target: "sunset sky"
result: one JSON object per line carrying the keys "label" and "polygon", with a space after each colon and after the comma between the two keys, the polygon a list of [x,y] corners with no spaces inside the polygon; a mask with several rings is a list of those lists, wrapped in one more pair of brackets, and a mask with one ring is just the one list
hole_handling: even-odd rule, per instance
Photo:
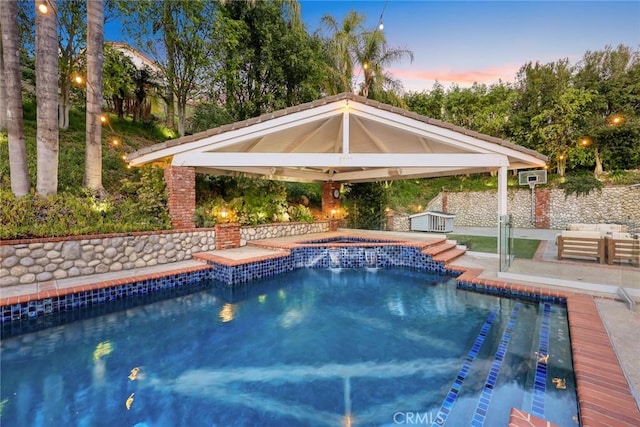
{"label": "sunset sky", "polygon": [[[448,87],[455,83],[466,88],[475,82],[490,84],[498,81],[513,82],[520,67],[529,61],[547,63],[567,57],[571,63],[577,63],[588,50],[594,51],[623,44],[636,49],[640,47],[640,1],[409,1],[399,0],[377,1],[315,1],[302,0],[301,4],[302,16],[308,31],[312,33],[320,28],[321,16],[331,14],[339,21],[352,9],[366,16],[366,28],[375,29],[378,25],[381,15],[387,40],[391,46],[406,48],[414,52],[414,62],[405,61],[394,65],[387,70],[403,82],[406,91],[430,90],[436,80]],[[124,41],[117,24],[106,25],[106,39],[110,41]]]}

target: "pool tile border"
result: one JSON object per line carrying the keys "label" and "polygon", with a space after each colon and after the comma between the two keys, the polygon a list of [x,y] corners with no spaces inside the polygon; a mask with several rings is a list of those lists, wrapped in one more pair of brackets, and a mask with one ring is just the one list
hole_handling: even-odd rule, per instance
{"label": "pool tile border", "polygon": [[[457,277],[458,286],[473,291],[566,304],[573,356],[573,363],[576,380],[580,419],[583,426],[599,426],[634,427],[640,425],[640,411],[632,394],[596,307],[594,297],[564,290],[509,283],[479,277],[484,270],[445,264],[440,260],[444,272]],[[2,310],[17,305],[29,307],[37,306],[37,302],[77,294],[89,294],[93,291],[122,286],[136,282],[154,280],[164,281],[168,278],[197,272],[204,275],[211,275],[216,268],[209,265],[203,265],[160,273],[149,274],[58,289],[43,286],[37,292],[21,296],[0,298]],[[286,252],[273,255],[240,260],[212,256],[217,264],[234,267],[277,259],[292,258]],[[553,425],[523,411],[513,409],[509,426],[517,427],[532,426],[532,420],[536,420],[535,425]],[[422,243],[403,241],[409,247],[419,248],[422,252],[430,246]],[[276,245],[272,242],[266,246],[275,249],[291,249],[288,244]],[[526,422],[525,414],[530,417]]]}

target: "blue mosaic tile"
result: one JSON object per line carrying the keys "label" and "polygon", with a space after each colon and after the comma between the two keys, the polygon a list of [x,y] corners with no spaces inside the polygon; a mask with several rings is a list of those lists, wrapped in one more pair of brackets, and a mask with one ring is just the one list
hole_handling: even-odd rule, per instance
{"label": "blue mosaic tile", "polygon": [[538,357],[535,374],[534,388],[531,411],[532,414],[544,419],[544,414],[547,374],[547,369],[546,362],[540,356],[548,355],[549,347],[549,332],[551,305],[547,302],[542,304],[542,318],[540,332],[539,336]]}
{"label": "blue mosaic tile", "polygon": [[498,346],[495,357],[488,375],[480,398],[475,410],[473,418],[476,423],[471,423],[479,427],[483,427],[486,412],[486,408],[489,405],[502,363],[504,354],[506,354],[511,339],[511,335],[516,323],[518,314],[521,304],[516,302],[513,309]]}
{"label": "blue mosaic tile", "polygon": [[[454,383],[461,387],[464,380],[476,356],[478,351],[473,349],[479,349],[485,341],[487,332],[493,324],[499,310],[499,306],[495,306],[489,314],[482,327],[480,332],[477,336],[472,347],[467,356],[467,358],[457,375]],[[432,426],[442,426],[447,420],[449,411],[453,406],[459,393],[448,393],[436,416]]]}

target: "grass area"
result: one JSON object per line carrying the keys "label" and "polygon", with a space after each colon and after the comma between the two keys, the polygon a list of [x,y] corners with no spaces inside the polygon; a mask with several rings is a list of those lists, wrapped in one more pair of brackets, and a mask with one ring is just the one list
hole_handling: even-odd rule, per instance
{"label": "grass area", "polygon": [[[470,251],[489,253],[497,253],[497,237],[463,235],[453,234],[448,234],[447,238],[451,240],[456,240],[458,244],[467,246]],[[540,244],[541,240],[529,239],[525,239],[513,238],[513,251],[516,258],[532,259]]]}

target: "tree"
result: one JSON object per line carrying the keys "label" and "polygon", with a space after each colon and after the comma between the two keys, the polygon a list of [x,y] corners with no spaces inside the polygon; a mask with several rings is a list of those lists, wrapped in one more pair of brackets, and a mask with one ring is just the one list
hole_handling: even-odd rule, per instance
{"label": "tree", "polygon": [[545,153],[545,142],[539,132],[533,131],[531,123],[532,119],[546,109],[553,108],[553,104],[557,101],[559,97],[570,84],[572,73],[572,68],[566,59],[555,62],[544,64],[529,62],[521,67],[516,77],[515,87],[517,95],[511,109],[506,130],[509,138],[517,144]]}
{"label": "tree", "polygon": [[91,0],[59,0],[58,5],[59,27],[58,48],[60,53],[59,64],[60,77],[59,82],[60,93],[58,121],[59,121],[59,128],[63,130],[68,128],[69,124],[69,113],[71,106],[71,101],[72,83],[74,75],[79,71],[79,61],[80,53],[85,46],[86,25],[84,19],[87,13],[87,5]]}
{"label": "tree", "polygon": [[585,127],[584,118],[588,110],[589,104],[592,99],[592,93],[587,90],[568,87],[559,97],[550,108],[545,109],[531,119],[533,129],[545,142],[545,150],[548,155],[556,160],[558,175],[562,177],[565,173],[567,161],[571,153],[578,148],[577,143]]}
{"label": "tree", "polygon": [[87,84],[86,91],[87,95],[86,114],[86,140],[84,184],[88,189],[98,192],[104,191],[102,183],[102,127],[101,123],[102,107],[102,79],[104,26],[104,0],[87,0]]}
{"label": "tree", "polygon": [[593,92],[593,100],[589,122],[582,143],[593,155],[596,175],[603,173],[603,162],[606,158],[612,166],[625,164],[635,156],[633,147],[624,143],[628,138],[634,136],[635,122],[640,120],[640,52],[620,44],[615,50],[610,45],[601,51],[587,51],[578,67],[574,80],[576,86]]}
{"label": "tree", "polygon": [[[127,27],[136,29],[132,34],[140,50],[149,52],[161,69],[166,82],[166,94],[164,99],[167,106],[167,126],[174,129],[174,101],[177,108],[179,134],[184,136],[186,129],[186,110],[188,102],[200,96],[199,89],[202,85],[202,72],[209,63],[213,55],[211,39],[211,33],[215,27],[215,3],[203,0],[176,0],[174,1],[162,1],[122,2],[119,8],[127,14]],[[148,26],[150,18],[152,22]]]}
{"label": "tree", "polygon": [[242,120],[285,107],[318,99],[322,85],[322,58],[321,46],[318,40],[309,36],[300,21],[297,9],[287,1],[258,2],[253,5],[242,2],[228,2],[221,6],[217,14],[214,38],[215,50],[210,77],[210,97],[221,100],[227,112],[233,112],[235,120]]}
{"label": "tree", "polygon": [[103,96],[110,101],[110,108],[117,113],[119,119],[124,118],[125,112],[125,102],[132,98],[134,90],[133,86],[132,77],[137,70],[131,59],[120,51],[114,48],[109,44],[105,44],[104,49],[103,76]]}
{"label": "tree", "polygon": [[[36,12],[36,73],[37,129],[36,134],[37,156],[37,181],[36,188],[38,193],[43,196],[57,194],[59,145],[58,136],[58,65],[57,20],[56,14],[57,0],[47,0],[48,7],[46,11],[43,9]],[[35,1],[36,8],[43,3]]]}
{"label": "tree", "polygon": [[334,17],[328,14],[323,16],[321,20],[322,24],[332,33],[330,39],[326,42],[328,59],[326,71],[327,71],[326,89],[328,94],[335,94],[343,92],[353,92],[353,73],[355,58],[355,53],[357,49],[360,35],[363,31],[362,23],[364,22],[365,17],[353,10],[344,16],[340,24]]}
{"label": "tree", "polygon": [[1,46],[3,65],[0,69],[6,83],[6,93],[3,97],[6,101],[6,106],[1,107],[6,113],[6,121],[8,136],[11,188],[13,193],[17,198],[29,193],[30,187],[26,156],[26,139],[24,131],[19,54],[19,36],[16,18],[18,11],[17,1],[13,0],[4,2],[0,8],[0,34],[2,35]]}
{"label": "tree", "polygon": [[136,70],[132,73],[131,80],[133,84],[134,91],[133,102],[133,120],[136,121],[141,120],[146,116],[145,109],[146,108],[151,106],[146,102],[150,88],[157,88],[157,77],[154,73],[148,66],[145,65],[141,68]]}
{"label": "tree", "polygon": [[356,58],[363,71],[364,78],[361,84],[359,93],[363,96],[373,99],[381,100],[382,96],[386,93],[387,95],[392,94],[392,100],[401,101],[402,84],[400,80],[395,79],[390,73],[385,72],[386,67],[407,57],[413,62],[413,54],[410,50],[401,48],[393,48],[388,46],[384,32],[377,28],[376,30],[362,33],[360,39],[356,53]]}
{"label": "tree", "polygon": [[326,43],[326,50],[328,54],[328,63],[333,70],[326,73],[326,87],[328,91],[354,91],[353,78],[354,67],[359,66],[363,74],[363,78],[358,91],[360,95],[379,101],[402,105],[403,101],[401,97],[402,84],[389,73],[385,72],[385,68],[396,61],[408,58],[413,62],[413,53],[406,49],[389,47],[382,29],[377,28],[372,31],[366,31],[362,25],[366,17],[352,10],[343,19],[341,25],[330,15],[323,16],[322,23],[332,33]]}
{"label": "tree", "polygon": [[430,91],[423,91],[419,93],[411,92],[404,95],[404,101],[408,109],[422,115],[435,119],[442,120],[444,112],[444,106],[446,94],[443,86],[437,80]]}
{"label": "tree", "polygon": [[[0,99],[7,100],[7,95],[4,72],[5,69],[3,55],[2,30],[1,18],[0,21]],[[0,132],[7,128],[7,107],[0,107]]]}

